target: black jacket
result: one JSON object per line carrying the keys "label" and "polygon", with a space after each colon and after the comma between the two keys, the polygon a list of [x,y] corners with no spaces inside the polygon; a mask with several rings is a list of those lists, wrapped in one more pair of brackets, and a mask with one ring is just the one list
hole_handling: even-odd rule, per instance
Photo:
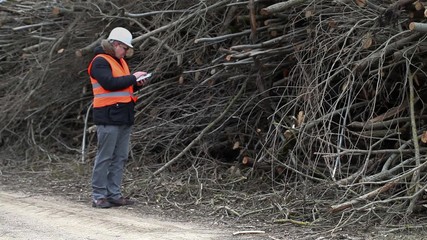
{"label": "black jacket", "polygon": [[[123,89],[133,85],[135,92],[140,88],[136,84],[136,77],[132,74],[127,76],[117,77],[112,77],[112,70],[110,64],[103,57],[98,57],[93,61],[91,70],[90,75],[97,80],[100,85],[105,89],[111,91],[115,91]],[[96,125],[132,125],[134,122],[134,118],[135,110],[134,111],[135,102],[131,101],[127,103],[120,103],[108,106],[96,108],[93,108],[93,120]],[[95,54],[106,54],[100,46],[95,49]],[[120,60],[114,57],[115,58],[120,64]]]}

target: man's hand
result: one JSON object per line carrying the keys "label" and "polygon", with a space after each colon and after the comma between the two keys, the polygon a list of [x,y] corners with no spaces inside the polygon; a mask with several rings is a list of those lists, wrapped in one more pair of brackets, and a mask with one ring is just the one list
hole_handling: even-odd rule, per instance
{"label": "man's hand", "polygon": [[[135,79],[137,79],[143,76],[147,75],[147,72],[139,71],[132,74],[137,78]],[[137,86],[142,86],[144,85],[144,81],[137,81]]]}

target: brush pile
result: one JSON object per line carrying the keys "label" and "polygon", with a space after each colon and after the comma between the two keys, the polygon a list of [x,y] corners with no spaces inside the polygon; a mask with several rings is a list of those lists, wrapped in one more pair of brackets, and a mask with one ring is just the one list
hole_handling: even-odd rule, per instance
{"label": "brush pile", "polygon": [[[421,31],[426,3],[419,1],[340,0],[328,1],[299,0],[139,1],[1,1],[0,6],[0,112],[0,134],[3,151],[13,151],[29,164],[61,162],[66,154],[74,154],[74,161],[91,161],[95,152],[96,136],[91,130],[90,107],[92,95],[86,69],[93,55],[91,50],[116,26],[126,27],[133,33],[135,50],[128,60],[132,69],[155,73],[152,83],[136,94],[140,97],[132,139],[131,164],[133,194],[142,194],[141,179],[147,179],[147,175],[168,179],[165,191],[173,195],[185,184],[187,193],[196,205],[204,202],[204,191],[234,191],[235,200],[270,204],[264,211],[277,221],[292,218],[315,223],[322,215],[340,212],[350,220],[354,213],[384,213],[383,222],[424,209],[423,204],[426,185],[427,146],[425,101],[427,97],[427,36]],[[228,214],[238,216],[255,215],[249,204],[239,209],[227,210]],[[222,198],[217,201],[227,207],[231,202]],[[18,163],[3,161],[4,165],[14,166]],[[253,197],[243,197],[245,191]]]}

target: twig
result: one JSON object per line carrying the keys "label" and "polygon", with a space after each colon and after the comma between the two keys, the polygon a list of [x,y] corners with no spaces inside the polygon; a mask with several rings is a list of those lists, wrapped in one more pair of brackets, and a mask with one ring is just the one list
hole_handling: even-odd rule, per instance
{"label": "twig", "polygon": [[276,219],[272,222],[275,223],[280,224],[287,223],[291,223],[297,225],[304,226],[311,225],[311,222],[304,221],[300,221],[286,218],[287,219]]}
{"label": "twig", "polygon": [[235,232],[234,231],[233,236],[240,235],[258,234],[265,234],[265,231],[257,230],[250,230],[246,231],[241,231]]}
{"label": "twig", "polygon": [[34,24],[28,25],[12,28],[13,31],[25,30],[26,29],[34,27],[49,26],[47,25],[61,24],[65,22],[63,21],[60,21],[56,22],[45,22]]}
{"label": "twig", "polygon": [[238,217],[241,217],[241,215],[235,210],[227,206],[219,206],[219,208],[218,206],[214,212],[209,215],[211,215],[216,212],[217,212],[222,209],[224,209],[228,212]]}
{"label": "twig", "polygon": [[[411,127],[412,137],[415,153],[415,167],[418,168],[413,174],[409,189],[409,194],[407,195],[412,195],[413,192],[418,192],[419,187],[420,171],[419,167],[421,163],[420,157],[421,158],[418,140],[417,131],[417,127],[415,118],[415,114],[414,103],[415,93],[413,79],[413,74],[411,73],[409,59],[406,64],[407,66],[407,79],[409,83],[409,104],[410,108],[409,109],[411,121]],[[415,206],[415,202],[418,200],[418,195],[415,195],[411,200],[406,213],[411,214]]]}
{"label": "twig", "polygon": [[[194,43],[200,43],[207,42],[212,43],[217,42],[224,41],[228,39],[240,36],[246,35],[251,33],[253,31],[250,29],[248,29],[241,32],[234,33],[210,38],[199,38],[194,40]],[[268,26],[264,26],[257,29],[259,31],[264,30],[268,28]]]}
{"label": "twig", "polygon": [[186,10],[163,10],[161,11],[153,11],[142,13],[133,13],[125,12],[124,14],[125,16],[135,18],[146,17],[159,14],[174,13],[187,13],[192,11]]}
{"label": "twig", "polygon": [[85,162],[86,149],[85,151],[86,145],[86,136],[88,128],[87,129],[88,123],[89,113],[93,103],[91,103],[87,110],[85,118],[83,131],[82,144],[81,154],[82,154],[81,158],[81,162],[83,165],[86,161]]}

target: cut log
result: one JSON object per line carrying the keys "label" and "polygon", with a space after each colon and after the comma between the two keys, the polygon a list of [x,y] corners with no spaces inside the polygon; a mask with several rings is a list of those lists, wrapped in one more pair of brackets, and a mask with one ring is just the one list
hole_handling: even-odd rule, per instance
{"label": "cut log", "polygon": [[355,0],[355,3],[360,7],[365,7],[367,4],[367,0]]}
{"label": "cut log", "polygon": [[270,14],[281,12],[299,4],[301,4],[307,1],[308,0],[287,0],[289,1],[277,3],[265,8],[262,8],[261,10],[261,14],[264,15],[272,15]]}
{"label": "cut log", "polygon": [[411,31],[424,32],[422,33],[427,32],[427,24],[425,23],[415,22],[411,22],[409,25],[409,28]]}
{"label": "cut log", "polygon": [[371,47],[373,43],[373,40],[372,35],[370,32],[366,34],[365,35],[362,40],[362,45],[363,49],[367,49]]}
{"label": "cut log", "polygon": [[425,9],[424,4],[418,0],[418,1],[415,2],[414,5],[415,10],[420,11]]}

